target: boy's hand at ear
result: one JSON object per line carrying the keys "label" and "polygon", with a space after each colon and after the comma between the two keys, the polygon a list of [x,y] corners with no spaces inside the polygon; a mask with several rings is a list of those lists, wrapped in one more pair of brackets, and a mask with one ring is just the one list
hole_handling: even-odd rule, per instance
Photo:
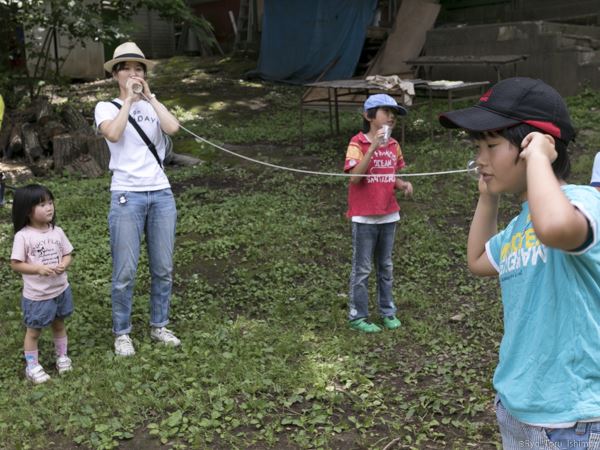
{"label": "boy's hand at ear", "polygon": [[485,195],[491,197],[495,199],[499,198],[501,196],[498,194],[493,194],[488,191],[488,188],[486,183],[483,178],[483,176],[480,176],[478,182],[478,188],[479,192],[481,195]]}
{"label": "boy's hand at ear", "polygon": [[555,148],[555,143],[554,138],[550,135],[537,132],[531,132],[522,140],[521,146],[523,149],[519,156],[526,161],[533,155],[540,154],[546,156],[550,163],[554,162],[557,158],[558,154]]}

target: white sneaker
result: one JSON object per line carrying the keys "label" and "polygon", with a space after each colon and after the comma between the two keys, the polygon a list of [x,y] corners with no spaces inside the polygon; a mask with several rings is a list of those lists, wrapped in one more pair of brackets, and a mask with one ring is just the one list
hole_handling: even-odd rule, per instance
{"label": "white sneaker", "polygon": [[157,328],[153,326],[151,333],[151,338],[155,340],[174,347],[180,346],[181,342],[173,333],[173,332],[164,327]]}
{"label": "white sneaker", "polygon": [[59,374],[60,375],[64,373],[72,370],[72,363],[71,359],[67,356],[66,355],[64,356],[58,357],[56,361],[56,367]]}
{"label": "white sneaker", "polygon": [[50,376],[45,372],[42,366],[38,364],[32,368],[26,367],[25,373],[28,380],[35,384],[40,384],[50,380]]}
{"label": "white sneaker", "polygon": [[135,350],[132,341],[129,336],[129,335],[125,334],[117,337],[114,344],[115,350],[116,355],[121,356],[131,356],[135,354]]}

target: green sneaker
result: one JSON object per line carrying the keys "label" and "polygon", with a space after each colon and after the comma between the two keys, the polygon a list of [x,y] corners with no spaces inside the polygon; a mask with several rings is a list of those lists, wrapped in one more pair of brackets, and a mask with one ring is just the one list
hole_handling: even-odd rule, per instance
{"label": "green sneaker", "polygon": [[384,327],[390,330],[396,329],[400,327],[401,326],[401,322],[394,316],[387,316],[383,318],[383,323]]}
{"label": "green sneaker", "polygon": [[383,331],[379,326],[375,324],[370,322],[364,318],[360,318],[349,322],[352,329],[366,333],[377,333]]}

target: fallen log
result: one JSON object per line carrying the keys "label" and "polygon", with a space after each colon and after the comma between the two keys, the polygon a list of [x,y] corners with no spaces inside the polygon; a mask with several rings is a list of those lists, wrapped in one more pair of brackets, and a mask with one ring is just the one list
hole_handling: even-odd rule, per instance
{"label": "fallen log", "polygon": [[175,153],[173,152],[170,160],[168,165],[187,166],[193,166],[204,162],[200,159],[187,155]]}
{"label": "fallen log", "polygon": [[4,174],[5,178],[5,182],[9,185],[25,184],[33,178],[33,174],[30,168],[26,165],[17,163],[9,162],[0,162],[0,172]]}

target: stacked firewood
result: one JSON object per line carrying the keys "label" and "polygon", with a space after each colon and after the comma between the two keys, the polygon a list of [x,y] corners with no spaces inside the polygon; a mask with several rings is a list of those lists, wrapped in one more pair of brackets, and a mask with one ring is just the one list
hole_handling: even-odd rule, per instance
{"label": "stacked firewood", "polygon": [[60,172],[64,170],[79,173],[84,176],[97,177],[107,172],[110,155],[105,139],[98,136],[81,112],[69,104],[57,107],[49,103],[48,98],[40,97],[24,110],[10,112],[6,112],[0,131],[0,155],[3,160],[11,160],[24,159],[35,173],[50,168]]}

